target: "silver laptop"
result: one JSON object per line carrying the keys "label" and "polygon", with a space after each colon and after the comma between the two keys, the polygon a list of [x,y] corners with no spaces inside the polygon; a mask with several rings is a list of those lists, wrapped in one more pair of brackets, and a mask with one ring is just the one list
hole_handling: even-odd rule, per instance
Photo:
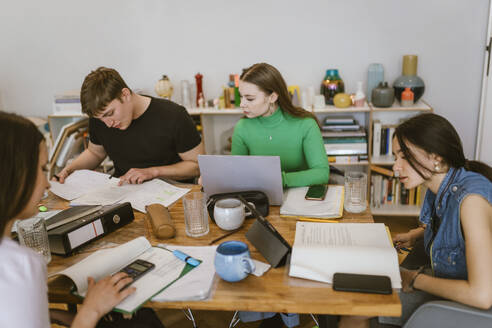
{"label": "silver laptop", "polygon": [[199,155],[198,159],[204,192],[209,196],[214,194],[221,193],[241,191],[256,190],[263,191],[268,197],[271,205],[281,205],[283,194],[281,169],[279,156],[243,156],[221,155]]}

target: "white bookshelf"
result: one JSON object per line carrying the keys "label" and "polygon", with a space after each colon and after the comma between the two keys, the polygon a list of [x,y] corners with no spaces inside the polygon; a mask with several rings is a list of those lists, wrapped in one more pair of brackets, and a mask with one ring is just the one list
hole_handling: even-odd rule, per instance
{"label": "white bookshelf", "polygon": [[[388,154],[375,157],[372,156],[373,150],[373,138],[374,134],[373,127],[373,121],[378,120],[384,125],[397,125],[403,120],[424,112],[433,112],[433,108],[424,100],[420,99],[417,103],[412,106],[403,107],[395,100],[394,104],[391,107],[385,108],[376,107],[370,104],[371,110],[368,128],[369,132],[368,149],[369,147],[369,163],[391,169],[391,167],[394,163],[394,156]],[[372,214],[378,216],[419,216],[420,212],[420,206],[414,205],[388,204],[377,207],[371,207]],[[370,191],[370,184],[372,172],[369,169],[368,180],[368,190],[369,200],[371,196]]]}

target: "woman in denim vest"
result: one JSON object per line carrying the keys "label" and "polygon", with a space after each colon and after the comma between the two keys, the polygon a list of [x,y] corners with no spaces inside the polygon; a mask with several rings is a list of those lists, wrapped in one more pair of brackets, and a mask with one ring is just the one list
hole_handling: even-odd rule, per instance
{"label": "woman in denim vest", "polygon": [[[436,299],[447,299],[482,309],[489,309],[492,305],[492,285],[490,281],[492,273],[492,168],[481,162],[465,160],[461,141],[454,127],[444,118],[438,115],[429,113],[416,116],[399,125],[395,130],[393,138],[393,152],[395,156],[393,171],[405,188],[410,189],[423,184],[427,189],[420,215],[421,226],[406,233],[396,235],[394,241],[398,247],[413,247],[417,239],[422,239],[429,260],[427,265],[417,270],[408,270],[401,267],[402,289],[400,296],[402,307],[402,316],[398,318],[381,317],[380,322],[402,325],[419,306],[428,301]],[[339,327],[369,327],[369,319],[360,317],[342,317]]]}

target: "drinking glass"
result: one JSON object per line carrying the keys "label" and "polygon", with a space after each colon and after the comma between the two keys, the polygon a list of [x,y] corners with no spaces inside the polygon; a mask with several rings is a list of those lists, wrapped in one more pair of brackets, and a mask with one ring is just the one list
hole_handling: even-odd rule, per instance
{"label": "drinking glass", "polygon": [[362,212],[366,209],[367,175],[362,172],[352,171],[354,172],[346,172],[344,177],[345,185],[345,198],[344,207],[347,212],[356,213]]}
{"label": "drinking glass", "polygon": [[51,260],[51,256],[49,244],[48,235],[44,218],[32,218],[23,220],[17,222],[17,231],[19,239],[20,244],[28,247],[32,249],[44,257],[46,263],[49,263]]}
{"label": "drinking glass", "polygon": [[188,80],[182,80],[181,83],[181,105],[186,108],[190,108],[193,107],[192,104],[192,97],[190,84]]}
{"label": "drinking glass", "polygon": [[206,235],[209,231],[208,213],[206,205],[206,195],[202,192],[191,192],[184,195],[182,202],[183,202],[185,223],[185,230],[187,235],[191,237],[200,237]]}

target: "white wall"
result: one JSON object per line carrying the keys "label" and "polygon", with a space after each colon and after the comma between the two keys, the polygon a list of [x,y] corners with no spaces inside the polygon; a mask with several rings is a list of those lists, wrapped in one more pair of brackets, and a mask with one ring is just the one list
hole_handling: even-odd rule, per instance
{"label": "white wall", "polygon": [[54,0],[36,1],[18,0],[14,1],[0,0],[0,107],[23,114],[41,116],[50,114],[52,98],[55,93],[79,88],[85,75],[92,69],[102,65],[117,68],[131,87],[151,90],[162,74],[167,74],[177,86],[182,79],[192,80],[198,70],[204,75],[204,90],[207,98],[216,98],[229,73],[240,73],[241,69],[259,61],[269,62],[280,70],[289,84],[318,86],[327,68],[338,68],[350,92],[355,91],[356,80],[366,81],[368,63],[383,62],[386,80],[393,82],[401,73],[401,57],[405,54],[419,54],[418,73],[426,83],[424,98],[441,114],[446,116],[459,130],[468,158],[473,156],[475,142],[488,11],[488,0],[461,1],[457,0],[415,0],[411,1],[381,0],[307,0],[303,1],[281,0],[270,1],[262,0],[235,1],[231,0],[92,0],[80,1]]}

